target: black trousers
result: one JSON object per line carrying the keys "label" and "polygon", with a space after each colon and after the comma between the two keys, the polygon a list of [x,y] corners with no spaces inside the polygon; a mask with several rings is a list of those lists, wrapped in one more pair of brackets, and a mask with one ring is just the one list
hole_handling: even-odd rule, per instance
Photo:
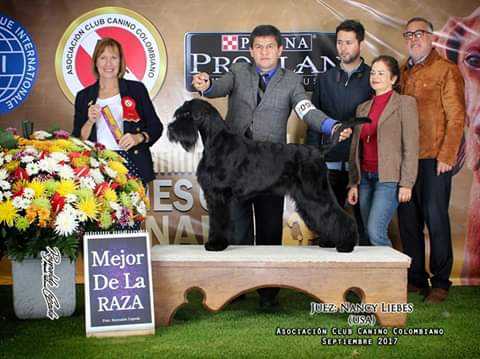
{"label": "black trousers", "polygon": [[437,288],[448,289],[452,283],[449,279],[451,273],[453,262],[450,222],[448,212],[451,190],[452,175],[451,171],[437,176],[436,171],[437,163],[436,159],[420,159],[417,179],[413,188],[411,201],[399,204],[398,213],[400,234],[404,251],[412,260],[408,273],[408,282],[418,287],[427,287],[429,277],[425,269],[425,248],[424,227],[426,223],[430,239],[430,271],[432,275],[430,279],[432,287]]}
{"label": "black trousers", "polygon": [[[282,245],[282,240],[283,218],[284,196],[263,195],[244,202],[234,201],[231,204],[231,219],[233,236],[230,240],[230,244],[235,245],[253,245],[254,243],[258,245]],[[265,297],[273,301],[278,293],[279,288],[262,288],[257,290],[260,296]],[[254,233],[253,217],[255,220],[255,236]]]}
{"label": "black trousers", "polygon": [[[347,207],[346,206],[346,201],[348,193],[349,173],[348,171],[334,170],[328,170],[328,177],[329,183],[331,187],[339,205],[343,208]],[[356,220],[360,238],[360,245],[370,245],[369,241],[368,236],[365,235],[364,228],[360,213],[359,204],[353,206],[355,220]]]}

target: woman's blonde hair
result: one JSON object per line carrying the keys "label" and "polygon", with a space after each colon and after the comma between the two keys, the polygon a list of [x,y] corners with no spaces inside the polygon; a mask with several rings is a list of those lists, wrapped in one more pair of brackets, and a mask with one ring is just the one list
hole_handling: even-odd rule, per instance
{"label": "woman's blonde hair", "polygon": [[124,76],[126,68],[126,64],[124,55],[122,47],[119,42],[112,38],[104,38],[100,40],[96,44],[92,58],[93,66],[93,72],[96,78],[99,79],[99,74],[96,65],[97,60],[107,47],[116,48],[118,52],[120,60],[120,65],[119,69],[118,78],[122,78]]}

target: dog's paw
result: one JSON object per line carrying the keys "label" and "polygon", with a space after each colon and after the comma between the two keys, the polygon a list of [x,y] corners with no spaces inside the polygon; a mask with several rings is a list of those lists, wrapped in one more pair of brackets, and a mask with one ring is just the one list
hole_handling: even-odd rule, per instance
{"label": "dog's paw", "polygon": [[334,241],[328,240],[319,240],[318,245],[322,248],[334,248],[336,247],[336,243]]}
{"label": "dog's paw", "polygon": [[228,246],[228,242],[226,241],[207,241],[205,244],[205,249],[208,251],[221,251],[225,250]]}
{"label": "dog's paw", "polygon": [[337,252],[346,253],[352,252],[354,248],[354,244],[344,243],[340,243],[342,244],[338,244],[336,247]]}

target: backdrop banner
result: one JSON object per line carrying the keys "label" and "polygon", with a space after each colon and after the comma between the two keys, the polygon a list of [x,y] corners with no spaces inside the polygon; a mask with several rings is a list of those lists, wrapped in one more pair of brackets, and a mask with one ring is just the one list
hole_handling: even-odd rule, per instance
{"label": "backdrop banner", "polygon": [[[380,0],[365,0],[269,1],[267,6],[258,6],[255,0],[213,2],[189,2],[188,6],[178,1],[125,0],[117,7],[108,6],[107,1],[89,0],[74,2],[51,0],[48,6],[31,6],[29,1],[1,1],[0,6],[0,126],[21,128],[21,123],[26,120],[34,122],[36,130],[49,129],[56,125],[71,132],[73,123],[73,100],[77,92],[92,82],[91,57],[96,41],[107,36],[116,38],[125,47],[128,78],[145,82],[164,127],[171,121],[175,110],[186,100],[199,96],[191,87],[191,76],[200,71],[206,71],[219,78],[232,62],[250,61],[248,33],[257,25],[270,23],[282,30],[284,49],[281,64],[303,76],[306,89],[311,92],[315,75],[335,65],[335,28],[341,21],[351,18],[359,20],[365,27],[367,33],[361,54],[368,64],[378,54],[392,55],[402,64],[407,59],[407,50],[401,34],[407,20],[415,16],[425,17],[434,24],[436,51],[457,64],[465,80],[467,113],[464,144],[459,154],[459,173],[454,177],[450,211],[454,258],[452,279],[455,284],[480,284],[480,37],[480,9],[478,1],[414,0],[387,2]],[[208,234],[208,213],[203,195],[195,178],[195,168],[201,157],[202,144],[198,143],[193,153],[186,153],[177,145],[171,144],[164,134],[152,148],[157,179],[151,185],[150,196],[152,206],[146,227],[152,235],[152,243],[202,244]],[[315,234],[310,233],[295,211],[292,202],[288,199],[285,203],[283,243],[290,245],[306,245],[314,243]],[[304,143],[306,125],[292,113],[288,126],[287,143]],[[0,262],[0,283],[11,283],[10,262],[4,257]],[[226,114],[227,98],[208,100],[217,107],[222,115]],[[395,246],[399,247],[398,231],[394,221],[391,232]],[[193,20],[194,14],[206,14]]]}

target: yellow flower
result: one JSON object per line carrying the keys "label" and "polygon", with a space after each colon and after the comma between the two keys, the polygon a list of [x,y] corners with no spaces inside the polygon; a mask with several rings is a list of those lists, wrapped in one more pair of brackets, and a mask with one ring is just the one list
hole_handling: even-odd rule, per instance
{"label": "yellow flower", "polygon": [[115,201],[117,200],[117,196],[114,190],[110,188],[109,188],[105,190],[104,194],[104,198],[108,201]]}
{"label": "yellow flower", "polygon": [[8,200],[0,203],[0,223],[6,223],[9,227],[13,226],[15,218],[17,215],[17,210],[13,205],[12,201]]}
{"label": "yellow flower", "polygon": [[71,149],[75,147],[75,144],[72,142],[66,139],[57,139],[56,138],[54,146],[55,145],[62,148],[64,153],[65,150],[73,150]]}
{"label": "yellow flower", "polygon": [[90,162],[90,158],[86,156],[82,156],[72,159],[72,165],[77,168],[80,167],[84,166],[88,166]]}
{"label": "yellow flower", "polygon": [[12,161],[10,162],[5,164],[4,167],[8,172],[12,172],[16,170],[18,167],[20,163],[19,161]]}
{"label": "yellow flower", "polygon": [[46,228],[48,225],[48,221],[50,217],[50,212],[48,209],[42,208],[38,208],[37,210],[38,212],[39,226],[43,228]]}
{"label": "yellow flower", "polygon": [[39,198],[40,197],[44,194],[45,190],[45,186],[43,182],[36,180],[34,180],[25,187],[28,188],[32,189],[35,193],[35,198]]}
{"label": "yellow flower", "polygon": [[69,194],[73,194],[75,191],[77,187],[74,181],[70,180],[61,180],[58,186],[57,191],[60,195],[65,196]]}
{"label": "yellow flower", "polygon": [[123,186],[127,183],[127,179],[126,175],[122,174],[118,174],[116,178],[116,181],[122,186]]}
{"label": "yellow flower", "polygon": [[35,220],[37,216],[37,212],[36,208],[33,207],[35,206],[29,206],[31,207],[27,207],[25,211],[25,216],[29,223],[33,223]]}
{"label": "yellow flower", "polygon": [[116,161],[109,161],[108,164],[108,166],[119,174],[121,175],[125,175],[128,173],[128,169],[121,163]]}
{"label": "yellow flower", "polygon": [[94,220],[96,220],[97,215],[98,211],[98,205],[93,197],[87,197],[80,200],[77,206],[77,209],[83,213],[87,218]]}

